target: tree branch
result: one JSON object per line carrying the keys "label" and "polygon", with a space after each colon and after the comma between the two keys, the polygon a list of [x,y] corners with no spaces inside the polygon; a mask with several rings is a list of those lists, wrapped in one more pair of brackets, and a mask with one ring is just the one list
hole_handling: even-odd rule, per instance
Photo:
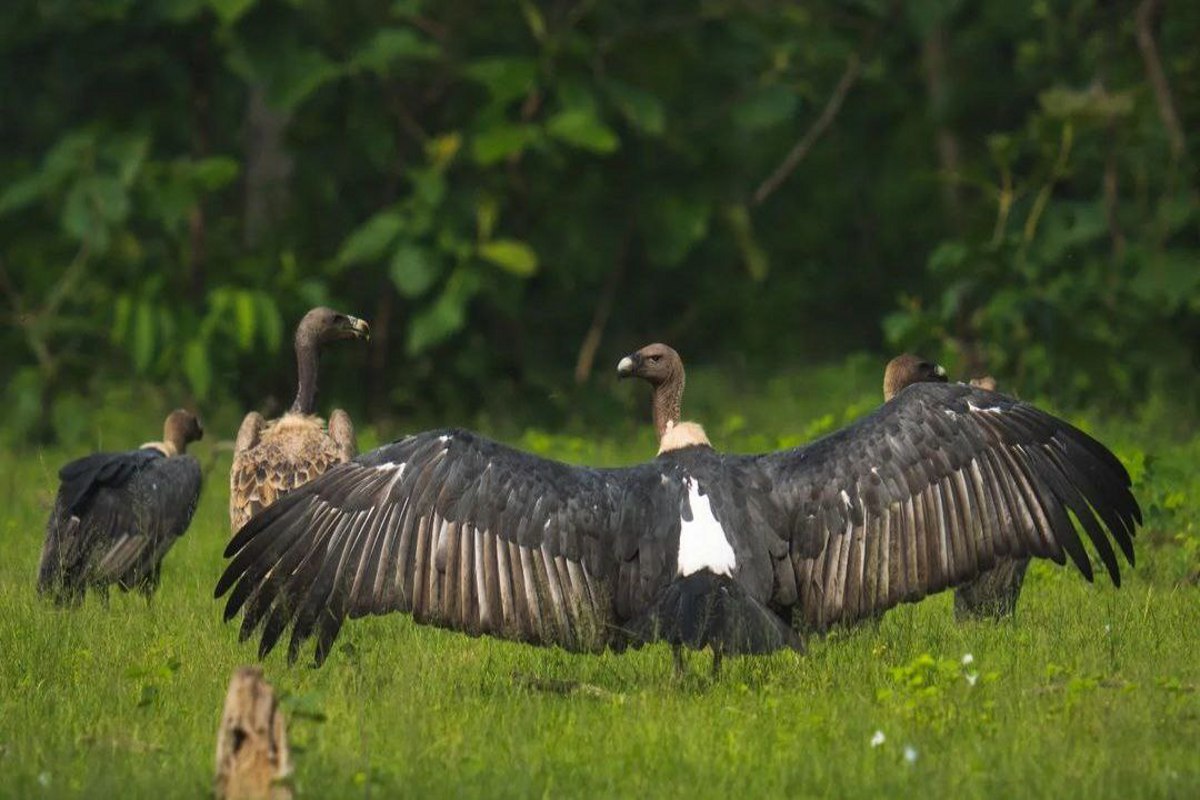
{"label": "tree branch", "polygon": [[1160,117],[1168,136],[1172,158],[1177,161],[1184,155],[1186,142],[1162,63],[1152,28],[1161,8],[1161,0],[1142,0],[1135,13],[1137,43],[1143,59],[1147,78],[1153,90]]}
{"label": "tree branch", "polygon": [[1055,186],[1065,173],[1073,143],[1074,129],[1072,123],[1068,122],[1063,125],[1058,154],[1046,182],[1035,197],[1034,202],[1024,227],[1023,235],[1025,243],[1031,242],[1035,235],[1042,215],[1050,199]]}
{"label": "tree branch", "polygon": [[931,115],[935,128],[935,147],[938,158],[944,205],[951,224],[957,229],[961,221],[961,200],[956,179],[960,169],[960,152],[959,141],[947,119],[951,90],[947,64],[948,35],[944,24],[938,24],[931,30],[922,43],[922,64]]}
{"label": "tree branch", "polygon": [[604,286],[595,308],[592,321],[580,345],[574,372],[575,384],[582,384],[587,381],[593,368],[595,356],[611,313],[616,293],[620,286],[624,274],[634,226],[631,219],[623,236]]}
{"label": "tree branch", "polygon": [[854,52],[848,59],[843,72],[819,116],[769,177],[763,181],[753,195],[752,202],[754,206],[761,205],[787,179],[834,120],[840,111],[846,96],[861,74],[861,56]]}

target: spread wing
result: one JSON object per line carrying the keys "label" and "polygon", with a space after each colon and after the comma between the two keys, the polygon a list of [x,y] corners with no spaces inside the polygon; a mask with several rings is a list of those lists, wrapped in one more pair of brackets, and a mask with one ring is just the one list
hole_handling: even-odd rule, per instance
{"label": "spread wing", "polygon": [[235,534],[225,553],[231,560],[215,591],[218,598],[229,591],[226,620],[243,611],[242,638],[263,625],[260,654],[265,656],[288,627],[292,628],[288,659],[295,659],[304,640],[315,635],[317,662],[323,661],[346,616],[410,611],[416,620],[459,630],[581,649],[603,648],[616,625],[640,609],[670,577],[674,563],[668,552],[678,537],[681,503],[686,496],[676,467],[658,463],[611,471],[576,467],[523,453],[464,430],[416,434],[336,467],[268,508]]}
{"label": "spread wing", "polygon": [[152,448],[120,453],[98,453],[70,463],[60,471],[61,486],[48,526],[39,569],[38,590],[50,594],[61,602],[80,597],[88,586],[115,583],[127,589],[139,586],[152,590],[156,584],[160,562],[176,539],[186,531],[198,501],[201,484],[200,464],[191,456],[167,457]]}
{"label": "spread wing", "polygon": [[1075,526],[1078,522],[1118,586],[1121,572],[1110,538],[1133,564],[1133,536],[1141,517],[1125,468],[1107,448],[1075,427],[1032,406],[993,392],[958,384],[921,383],[910,386],[870,416],[809,446],[751,458],[766,474],[790,539],[794,573],[776,581],[776,601],[787,606],[799,602],[806,622],[816,630],[870,616],[892,606],[962,583],[993,565],[998,556],[1038,556],[1064,563],[1066,553],[1090,581],[1093,567]]}

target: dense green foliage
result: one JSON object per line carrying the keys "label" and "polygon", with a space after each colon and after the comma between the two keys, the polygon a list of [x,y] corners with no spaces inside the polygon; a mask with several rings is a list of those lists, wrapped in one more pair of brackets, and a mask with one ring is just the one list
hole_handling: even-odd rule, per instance
{"label": "dense green foliage", "polygon": [[[469,422],[535,452],[586,463],[631,463],[654,450],[642,392],[610,382],[615,357],[651,339],[675,343],[692,368],[687,409],[722,447],[747,451],[799,444],[876,405],[882,353],[908,347],[942,358],[957,375],[983,371],[1098,432],[1129,465],[1148,520],[1125,588],[1090,587],[1069,571],[1036,566],[1015,623],[953,625],[946,596],[890,613],[881,624],[813,642],[808,656],[737,660],[717,685],[706,678],[706,657],[675,682],[664,648],[594,659],[424,629],[398,616],[353,622],[322,671],[267,661],[268,676],[285,692],[303,796],[654,794],[914,795],[920,793],[1112,797],[1188,795],[1200,781],[1194,735],[1200,710],[1198,477],[1200,398],[1200,182],[1195,131],[1200,121],[1200,4],[1058,0],[1008,4],[929,0],[631,2],[398,0],[8,0],[0,17],[0,441],[3,558],[0,571],[0,796],[195,796],[207,790],[216,717],[230,669],[253,658],[210,598],[226,536],[228,440],[247,407],[280,408],[291,387],[290,328],[309,305],[326,302],[371,320],[371,348],[344,346],[330,362],[322,397],[354,411],[365,447],[418,427]],[[85,448],[126,447],[152,437],[164,410],[187,403],[200,409],[211,435],[197,449],[209,479],[195,525],[166,562],[163,590],[150,607],[128,596],[58,612],[35,599],[32,577],[58,466]],[[847,368],[810,371],[806,365],[846,360]]]}
{"label": "dense green foliage", "polygon": [[1106,401],[1135,402],[1149,386],[1193,389],[1200,348],[1200,217],[1194,131],[1200,118],[1200,6],[1144,0],[1133,9],[1089,0],[974,5],[953,0],[826,2],[462,2],[458,0],[11,0],[0,18],[0,306],[8,439],[72,439],[93,397],[131,382],[203,404],[258,404],[290,383],[289,330],[305,307],[324,300],[373,320],[376,336],[368,356],[349,354],[340,378],[371,368],[371,377],[336,398],[372,414],[461,413],[549,395],[545,410],[564,407],[572,380],[646,339],[670,339],[690,358],[780,367],[868,348],[919,347],[965,371],[993,370],[1010,384],[1073,401],[1104,387]]}
{"label": "dense green foliage", "polygon": [[[673,679],[669,649],[659,646],[626,655],[582,656],[420,627],[401,615],[351,621],[324,668],[288,667],[278,652],[264,664],[268,677],[284,695],[297,767],[294,781],[301,797],[480,796],[737,796],[1189,797],[1200,782],[1194,735],[1200,715],[1200,644],[1197,639],[1200,515],[1185,499],[1200,494],[1200,438],[1179,435],[1175,421],[1150,410],[1142,420],[1072,417],[1112,445],[1130,467],[1148,520],[1137,541],[1138,564],[1118,591],[1101,578],[1091,587],[1073,570],[1039,563],[1031,571],[1016,621],[955,625],[948,594],[890,612],[881,623],[810,642],[809,654],[727,660],[723,680],[710,681],[708,654],[691,656],[685,680]],[[254,645],[236,643],[236,625],[220,623],[221,604],[211,599],[227,535],[227,453],[207,440],[195,446],[209,480],[194,525],[165,561],[163,584],[152,605],[116,592],[107,609],[94,599],[75,611],[57,611],[36,598],[32,581],[58,465],[71,454],[56,448],[0,460],[0,502],[5,506],[0,590],[0,797],[197,797],[208,791],[220,707],[231,670],[254,658]],[[736,416],[727,410],[734,392],[724,371],[697,370],[690,381],[694,406],[719,446],[737,451],[795,443],[842,423],[877,403],[878,364],[862,359],[845,368],[782,376],[743,396]],[[652,434],[629,423],[586,435],[487,428],[540,453],[586,463],[630,463],[653,448]],[[139,439],[145,422],[133,414],[108,412],[105,441]],[[395,433],[368,430],[368,441]]]}

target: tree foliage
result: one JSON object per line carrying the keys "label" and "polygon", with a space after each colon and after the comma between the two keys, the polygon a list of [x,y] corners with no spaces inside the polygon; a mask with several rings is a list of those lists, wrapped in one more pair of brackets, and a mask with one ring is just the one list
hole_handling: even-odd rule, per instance
{"label": "tree foliage", "polygon": [[155,383],[203,402],[252,403],[289,383],[289,328],[308,305],[325,301],[371,319],[375,334],[365,395],[376,411],[469,410],[490,398],[559,391],[594,364],[646,339],[669,339],[691,354],[779,365],[863,349],[922,348],[968,371],[990,369],[1030,390],[1135,400],[1148,381],[1190,379],[1200,354],[1199,226],[1194,127],[1200,115],[1199,9],[1144,0],[1133,9],[1084,0],[993,6],[934,0],[915,2],[518,2],[485,4],[455,0],[13,0],[0,21],[5,116],[0,124],[0,301],[9,324],[0,332],[11,435],[45,436],[99,384]]}

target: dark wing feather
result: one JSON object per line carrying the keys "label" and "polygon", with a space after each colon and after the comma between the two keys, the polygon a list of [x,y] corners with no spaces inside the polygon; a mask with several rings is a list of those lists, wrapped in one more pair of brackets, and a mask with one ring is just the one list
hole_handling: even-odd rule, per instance
{"label": "dark wing feather", "polygon": [[346,616],[410,611],[416,620],[463,631],[591,650],[608,644],[617,626],[645,605],[670,580],[672,563],[660,556],[678,536],[680,505],[686,496],[677,464],[656,463],[609,471],[577,467],[526,454],[466,431],[448,430],[417,434],[339,465],[265,509],[236,533],[225,551],[230,561],[215,590],[218,597],[228,592],[226,619],[243,612],[243,639],[261,627],[260,654],[267,654],[290,627],[288,654],[294,660],[306,639],[315,637],[317,662],[326,656]]}
{"label": "dark wing feather", "polygon": [[1076,521],[1093,544],[1115,585],[1120,583],[1119,567],[1110,536],[1133,564],[1132,540],[1142,516],[1125,469],[1107,448],[1077,428],[1031,406],[999,394],[967,386],[929,383],[909,387],[873,414],[840,431],[802,448],[747,458],[764,472],[782,520],[780,529],[790,539],[796,589],[777,579],[776,597],[797,595],[806,622],[816,630],[873,615],[899,602],[913,600],[967,580],[990,567],[1000,557],[1039,556],[1063,562],[1065,552],[1090,581],[1092,563],[1076,529]]}
{"label": "dark wing feather", "polygon": [[158,449],[145,448],[123,452],[109,452],[95,453],[73,461],[62,467],[59,472],[60,485],[59,494],[65,514],[81,515],[101,488],[120,488],[135,474],[151,462],[166,458]]}
{"label": "dark wing feather", "polygon": [[126,539],[110,536],[101,549],[94,570],[96,580],[117,582],[124,589],[141,588],[152,591],[156,587],[160,568],[165,555],[189,526],[199,500],[202,484],[201,466],[195,458],[184,455],[157,460],[137,473],[124,487],[126,502],[133,511],[136,533]]}
{"label": "dark wing feather", "polygon": [[138,587],[150,593],[156,587],[161,561],[174,542],[188,527],[200,494],[201,473],[198,461],[188,456],[168,458],[156,449],[144,449],[120,453],[103,453],[85,457],[65,466],[60,472],[62,482],[48,526],[39,570],[38,589],[62,602],[80,598],[88,586],[103,586],[114,583],[125,589]]}

